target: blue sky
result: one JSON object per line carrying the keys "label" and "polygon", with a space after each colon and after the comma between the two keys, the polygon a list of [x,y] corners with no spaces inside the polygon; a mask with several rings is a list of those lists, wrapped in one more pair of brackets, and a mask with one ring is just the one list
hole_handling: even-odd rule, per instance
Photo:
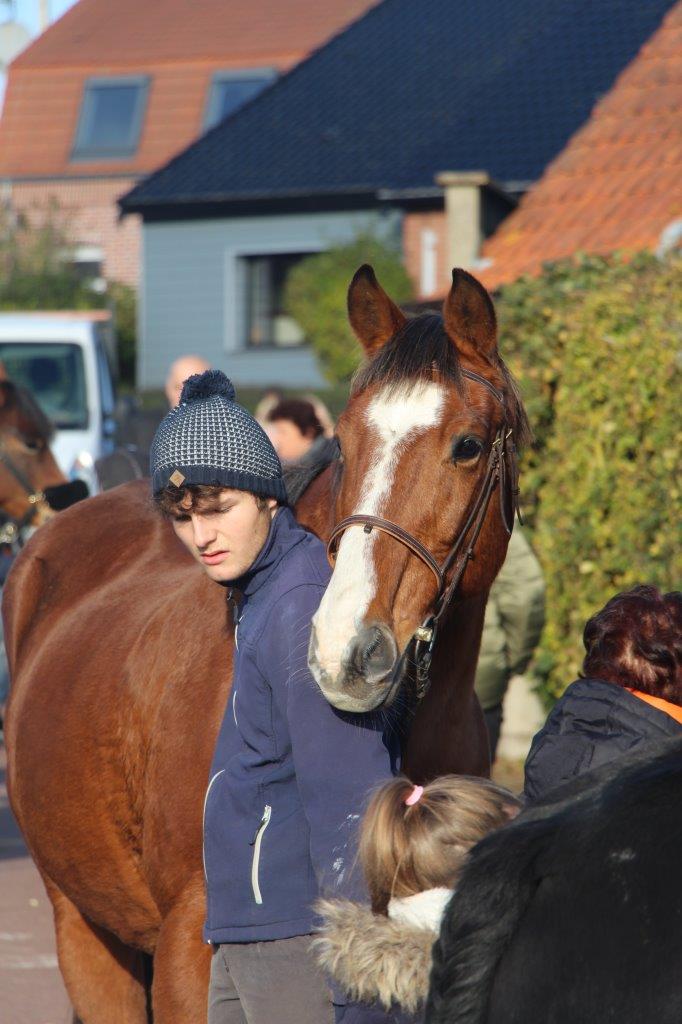
{"label": "blue sky", "polygon": [[[39,29],[39,0],[15,0],[16,20],[26,25],[33,33],[37,33]],[[75,0],[48,0],[48,5],[51,21],[55,20],[66,10],[74,4]],[[4,18],[6,8],[4,4],[0,3],[0,13]]]}
{"label": "blue sky", "polygon": [[[13,15],[13,19],[24,25],[35,35],[39,33],[40,11],[40,0],[15,0]],[[49,20],[54,21],[76,2],[76,0],[48,0]],[[12,12],[8,4],[0,0],[0,21],[6,21],[12,16]],[[4,74],[0,74],[0,113],[2,108],[6,83]]]}

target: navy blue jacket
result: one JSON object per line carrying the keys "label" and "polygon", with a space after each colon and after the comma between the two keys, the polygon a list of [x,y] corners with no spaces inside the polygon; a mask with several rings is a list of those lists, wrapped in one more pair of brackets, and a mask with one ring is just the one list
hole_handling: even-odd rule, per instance
{"label": "navy blue jacket", "polygon": [[524,795],[530,800],[536,800],[553,788],[585,772],[642,748],[646,744],[652,744],[682,734],[682,726],[664,711],[657,709],[616,684],[597,679],[580,679],[569,686],[550,714],[545,725],[534,738],[526,761]]}
{"label": "navy blue jacket", "polygon": [[265,545],[248,574],[236,583],[244,597],[235,634],[236,644],[233,688],[218,737],[204,805],[204,863],[207,893],[207,915],[204,938],[215,943],[280,939],[312,932],[317,922],[310,906],[321,892],[357,893],[354,838],[369,792],[398,769],[398,739],[373,717],[343,714],[329,705],[306,667],[311,621],[331,576],[323,543],[298,525],[290,509],[281,508],[275,516]]}

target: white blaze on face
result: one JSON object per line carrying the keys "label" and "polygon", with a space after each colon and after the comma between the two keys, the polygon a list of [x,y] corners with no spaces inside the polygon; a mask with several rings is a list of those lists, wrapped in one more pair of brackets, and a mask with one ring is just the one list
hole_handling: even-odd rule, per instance
{"label": "white blaze on face", "polygon": [[[366,533],[361,525],[355,525],[344,531],[339,546],[333,576],[313,621],[317,645],[316,654],[319,667],[334,680],[338,676],[347,646],[357,632],[375,594],[376,578],[372,555],[377,532]],[[382,517],[385,501],[390,493],[396,468],[406,442],[437,423],[443,406],[444,394],[442,386],[433,383],[408,384],[390,394],[381,393],[372,400],[366,412],[366,421],[371,441],[378,435],[374,460],[366,476],[359,501],[352,513]]]}

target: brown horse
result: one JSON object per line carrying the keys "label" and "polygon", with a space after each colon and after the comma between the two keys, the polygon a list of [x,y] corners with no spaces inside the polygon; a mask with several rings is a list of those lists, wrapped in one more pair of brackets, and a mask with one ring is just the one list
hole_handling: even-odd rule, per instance
{"label": "brown horse", "polygon": [[66,479],[57,465],[49,446],[53,427],[29,392],[9,381],[0,380],[0,543],[13,545],[19,542],[21,529],[41,525],[54,514],[50,501],[57,505],[63,488],[69,489]]}
{"label": "brown horse", "polygon": [[[208,580],[151,507],[146,484],[132,482],[61,514],[31,541],[10,577],[4,611],[13,685],[7,727],[11,802],[54,905],[60,966],[75,1009],[85,1024],[142,1024],[149,1018],[147,954],[155,956],[151,997],[155,1024],[205,1022],[210,955],[201,938],[203,896],[201,807],[213,745],[230,689],[232,646],[223,591]],[[441,317],[424,315],[408,321],[382,291],[369,268],[360,269],[349,291],[349,316],[368,357],[338,428],[343,456],[318,475],[296,506],[300,520],[326,540],[340,517],[359,511],[390,516],[438,559],[444,558],[471,512],[486,477],[492,447],[505,422],[522,439],[525,417],[496,349],[494,312],[486,292],[467,274],[457,271]],[[367,584],[352,573],[353,526],[342,537],[331,587],[350,654],[334,631],[333,602],[320,609],[310,659],[329,698],[337,701],[345,686],[366,707],[388,697],[399,651],[407,644],[437,596],[431,572],[423,560],[382,532],[360,551]],[[407,747],[407,768],[419,779],[444,771],[487,772],[487,741],[472,685],[487,591],[504,557],[508,537],[499,501],[487,503],[474,553],[443,621],[433,658],[430,689],[415,715]],[[361,690],[364,669],[375,692]],[[375,630],[367,648],[365,632]]]}

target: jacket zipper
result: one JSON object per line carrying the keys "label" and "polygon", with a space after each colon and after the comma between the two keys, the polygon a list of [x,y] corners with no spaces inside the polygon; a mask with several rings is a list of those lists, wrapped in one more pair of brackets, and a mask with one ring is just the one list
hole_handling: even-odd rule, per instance
{"label": "jacket zipper", "polygon": [[253,893],[256,904],[262,905],[263,901],[259,883],[259,867],[262,841],[264,833],[268,826],[271,818],[272,809],[270,805],[264,806],[263,816],[253,839],[254,850],[252,862],[251,880]]}
{"label": "jacket zipper", "polygon": [[205,849],[205,825],[206,811],[208,799],[211,789],[215,781],[224,773],[225,769],[223,769],[214,774],[212,778],[211,778],[206,791],[204,799],[202,821],[202,854],[205,879],[208,883]]}

